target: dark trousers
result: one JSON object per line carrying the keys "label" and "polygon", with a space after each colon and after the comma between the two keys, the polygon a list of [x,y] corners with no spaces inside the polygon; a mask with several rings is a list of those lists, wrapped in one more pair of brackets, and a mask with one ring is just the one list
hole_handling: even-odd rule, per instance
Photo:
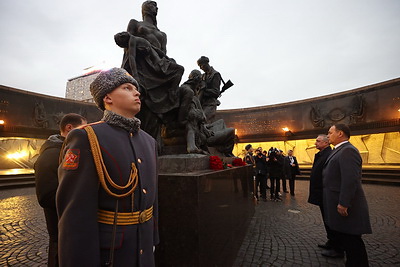
{"label": "dark trousers", "polygon": [[49,236],[48,262],[48,266],[59,266],[58,261],[58,218],[56,208],[44,208],[44,212],[46,221],[46,224]]}
{"label": "dark trousers", "polygon": [[287,192],[287,186],[286,177],[287,176],[283,175],[282,180],[282,186],[283,192]]}
{"label": "dark trousers", "polygon": [[289,182],[290,194],[292,195],[296,194],[294,193],[295,191],[295,182],[296,174],[293,174],[293,172],[290,178],[289,176]]}
{"label": "dark trousers", "polygon": [[252,171],[252,175],[248,177],[248,190],[250,194],[253,194],[254,188],[255,187],[254,184],[254,175]]}
{"label": "dark trousers", "polygon": [[271,198],[275,197],[279,197],[280,185],[280,178],[275,176],[270,176],[270,190]]}
{"label": "dark trousers", "polygon": [[346,253],[346,262],[345,267],[365,267],[369,266],[368,258],[365,246],[363,241],[360,235],[353,235],[339,232],[331,230],[334,236],[335,242],[339,243]]}
{"label": "dark trousers", "polygon": [[343,248],[340,247],[340,244],[337,244],[337,242],[334,237],[334,233],[329,227],[326,223],[324,213],[324,209],[322,204],[320,205],[319,206],[320,210],[322,215],[324,226],[326,230],[327,237],[329,246],[330,246],[336,251],[340,253],[344,252],[343,251]]}
{"label": "dark trousers", "polygon": [[[256,179],[256,188],[259,188],[261,197],[265,199],[266,199],[266,186],[267,182],[266,175],[261,174],[257,174]],[[258,194],[256,191],[256,195],[258,199]]]}

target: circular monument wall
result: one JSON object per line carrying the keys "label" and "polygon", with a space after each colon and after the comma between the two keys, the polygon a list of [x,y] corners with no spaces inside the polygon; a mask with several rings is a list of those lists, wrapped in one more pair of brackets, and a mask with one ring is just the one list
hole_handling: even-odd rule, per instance
{"label": "circular monument wall", "polygon": [[239,156],[243,155],[245,145],[251,143],[255,147],[261,147],[266,150],[273,146],[285,151],[293,149],[300,162],[304,164],[311,164],[316,150],[314,144],[314,140],[318,134],[326,133],[331,125],[338,123],[343,123],[349,125],[353,135],[350,140],[360,151],[364,164],[400,164],[400,78],[392,80],[326,96],[275,105],[238,109],[218,111],[217,118],[223,118],[228,127],[235,128],[237,138],[234,153]]}

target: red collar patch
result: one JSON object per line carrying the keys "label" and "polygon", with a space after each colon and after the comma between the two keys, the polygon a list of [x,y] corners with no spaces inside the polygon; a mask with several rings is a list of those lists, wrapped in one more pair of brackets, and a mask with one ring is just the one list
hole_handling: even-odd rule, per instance
{"label": "red collar patch", "polygon": [[65,155],[63,165],[63,169],[68,170],[73,170],[77,169],[79,165],[80,149],[68,149]]}

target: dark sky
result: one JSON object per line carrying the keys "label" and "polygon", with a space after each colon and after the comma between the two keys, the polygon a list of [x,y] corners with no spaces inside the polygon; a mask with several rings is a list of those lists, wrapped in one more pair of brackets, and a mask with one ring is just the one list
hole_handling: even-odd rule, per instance
{"label": "dark sky", "polygon": [[[222,97],[220,109],[251,107],[286,102],[334,93],[400,77],[400,1],[396,0],[305,0],[301,1],[277,0],[244,1],[230,0],[166,0],[158,2],[158,27],[168,35],[167,51],[169,56],[185,67],[184,82],[191,70],[197,68],[196,61],[202,55],[208,56],[213,67],[220,72],[225,80],[231,79],[234,84]],[[115,45],[113,38],[114,34],[125,30],[130,18],[141,20],[141,1],[72,0],[68,1],[40,0],[0,0],[0,32],[2,36],[0,44],[0,84],[50,95],[64,97],[67,79],[82,75],[83,69],[105,61],[109,67],[120,66],[122,57],[122,49]]]}

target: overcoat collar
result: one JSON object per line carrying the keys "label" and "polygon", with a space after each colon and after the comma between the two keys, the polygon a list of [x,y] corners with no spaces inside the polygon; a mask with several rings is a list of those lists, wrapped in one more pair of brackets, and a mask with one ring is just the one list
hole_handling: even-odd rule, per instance
{"label": "overcoat collar", "polygon": [[337,148],[332,150],[332,152],[328,157],[324,165],[325,167],[327,164],[334,155],[339,151],[350,144],[350,142],[347,142],[343,144]]}
{"label": "overcoat collar", "polygon": [[111,125],[119,127],[124,129],[131,133],[135,134],[139,131],[141,122],[140,121],[140,120],[135,117],[133,118],[127,118],[108,110],[105,110],[104,113],[102,120]]}

